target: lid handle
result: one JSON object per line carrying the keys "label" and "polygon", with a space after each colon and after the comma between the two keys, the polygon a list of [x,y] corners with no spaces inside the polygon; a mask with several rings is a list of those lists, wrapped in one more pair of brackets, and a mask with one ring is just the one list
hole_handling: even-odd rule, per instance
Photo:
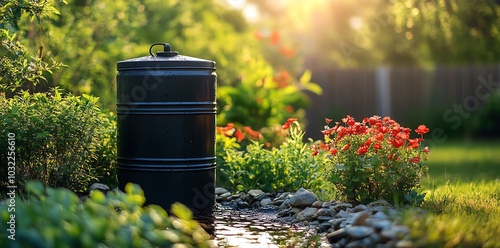
{"label": "lid handle", "polygon": [[[171,51],[171,48],[169,43],[156,43],[152,44],[149,50],[150,55],[154,57],[158,56],[163,57],[170,57],[177,56],[179,53],[176,51]],[[164,47],[164,51],[160,51],[155,54],[152,52],[152,48],[155,46],[159,46],[157,45],[161,45]]]}

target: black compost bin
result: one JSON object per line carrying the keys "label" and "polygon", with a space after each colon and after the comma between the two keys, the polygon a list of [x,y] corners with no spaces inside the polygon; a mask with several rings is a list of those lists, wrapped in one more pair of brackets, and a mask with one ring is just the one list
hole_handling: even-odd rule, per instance
{"label": "black compost bin", "polygon": [[[216,166],[215,147],[216,113],[216,83],[215,62],[181,55],[174,51],[170,51],[170,44],[156,43],[149,48],[151,55],[117,62],[117,128],[118,148],[117,171],[119,187],[122,191],[128,182],[140,185],[144,191],[147,204],[157,204],[168,210],[173,202],[181,202],[196,212],[211,211],[215,203],[215,170]],[[161,45],[165,50],[154,53],[152,48]]]}

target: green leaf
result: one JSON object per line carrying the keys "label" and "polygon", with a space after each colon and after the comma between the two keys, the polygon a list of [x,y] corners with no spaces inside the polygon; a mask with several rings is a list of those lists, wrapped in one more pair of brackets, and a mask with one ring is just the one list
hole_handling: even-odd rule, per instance
{"label": "green leaf", "polygon": [[312,75],[311,71],[309,70],[305,70],[303,74],[301,75],[300,80],[299,78],[300,83],[304,84],[310,82]]}
{"label": "green leaf", "polygon": [[193,217],[191,210],[184,205],[176,202],[171,205],[171,210],[174,215],[181,219],[186,220],[191,220]]}
{"label": "green leaf", "polygon": [[31,193],[37,196],[39,196],[43,195],[44,191],[44,187],[42,183],[38,181],[31,181],[26,184],[26,190]]}
{"label": "green leaf", "polygon": [[320,85],[317,84],[312,82],[307,82],[309,83],[302,83],[301,86],[302,88],[310,91],[318,95],[322,95],[323,91]]}

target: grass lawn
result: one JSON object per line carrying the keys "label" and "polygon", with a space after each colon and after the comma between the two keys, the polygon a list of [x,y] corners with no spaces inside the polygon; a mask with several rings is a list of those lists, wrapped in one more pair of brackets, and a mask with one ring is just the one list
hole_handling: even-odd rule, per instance
{"label": "grass lawn", "polygon": [[404,217],[405,224],[411,227],[412,233],[416,243],[421,247],[500,247],[500,141],[452,141],[435,147],[431,152],[428,162],[429,168],[428,177],[423,179],[419,192],[427,193],[423,207],[427,211],[426,215],[411,211],[407,211]]}

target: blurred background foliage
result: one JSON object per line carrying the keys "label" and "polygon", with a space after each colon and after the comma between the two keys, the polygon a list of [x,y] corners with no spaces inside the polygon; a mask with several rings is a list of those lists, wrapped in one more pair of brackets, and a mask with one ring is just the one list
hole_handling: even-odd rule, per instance
{"label": "blurred background foliage", "polygon": [[168,42],[182,54],[217,61],[218,87],[219,125],[233,122],[251,126],[257,129],[281,123],[292,116],[304,119],[304,110],[310,103],[309,98],[322,94],[321,87],[312,82],[316,70],[338,68],[376,68],[382,65],[428,67],[444,64],[497,63],[500,59],[500,47],[496,44],[500,37],[499,1],[489,0],[462,1],[456,0],[408,1],[378,0],[365,2],[332,0],[311,0],[307,1],[287,0],[205,0],[201,1],[159,0],[98,1],[90,0],[2,0],[0,25],[2,44],[0,51],[2,55],[0,90],[10,97],[17,88],[27,89],[33,92],[45,92],[55,85],[76,95],[87,94],[98,96],[103,109],[114,111],[116,99],[116,61],[147,55],[150,44],[157,42]]}

